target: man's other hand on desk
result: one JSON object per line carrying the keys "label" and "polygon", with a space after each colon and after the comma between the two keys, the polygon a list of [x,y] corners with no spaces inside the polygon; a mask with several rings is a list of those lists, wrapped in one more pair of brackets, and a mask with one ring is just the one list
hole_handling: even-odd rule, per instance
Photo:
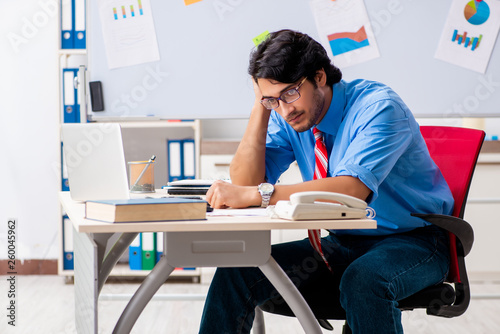
{"label": "man's other hand on desk", "polygon": [[[275,185],[271,198],[268,204],[273,205],[279,200],[289,200],[291,194],[303,191],[331,191],[340,193],[355,197],[366,201],[372,191],[361,181],[358,178],[350,176],[336,176],[289,185]],[[231,207],[236,209],[255,206],[259,207],[262,203],[262,198],[257,185],[251,186],[243,186],[218,180],[214,182],[207,192],[206,197],[207,202],[215,209],[219,209]]]}
{"label": "man's other hand on desk", "polygon": [[219,209],[231,207],[232,208],[244,208],[254,206],[261,206],[261,197],[256,186],[241,186],[232,184],[224,181],[219,180],[214,182],[207,192],[206,199],[212,208]]}

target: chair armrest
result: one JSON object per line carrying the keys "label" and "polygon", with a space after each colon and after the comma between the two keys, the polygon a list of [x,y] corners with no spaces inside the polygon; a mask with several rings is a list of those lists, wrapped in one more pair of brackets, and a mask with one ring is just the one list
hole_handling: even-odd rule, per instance
{"label": "chair armrest", "polygon": [[411,215],[422,219],[442,228],[447,231],[451,232],[458,238],[462,245],[464,253],[464,256],[468,255],[472,247],[474,239],[474,235],[473,230],[470,224],[464,220],[453,216],[437,214],[424,214],[412,213]]}

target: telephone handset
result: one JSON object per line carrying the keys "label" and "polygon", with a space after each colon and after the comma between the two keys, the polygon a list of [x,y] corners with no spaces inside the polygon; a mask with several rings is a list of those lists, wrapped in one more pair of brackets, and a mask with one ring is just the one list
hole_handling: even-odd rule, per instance
{"label": "telephone handset", "polygon": [[[367,206],[366,202],[354,197],[343,194],[330,192],[318,191],[309,191],[296,193],[290,196],[290,201],[278,201],[275,207],[275,213],[281,218],[293,220],[315,220],[338,219],[347,219],[366,218],[367,214]],[[339,203],[323,202],[319,200],[335,201]]]}

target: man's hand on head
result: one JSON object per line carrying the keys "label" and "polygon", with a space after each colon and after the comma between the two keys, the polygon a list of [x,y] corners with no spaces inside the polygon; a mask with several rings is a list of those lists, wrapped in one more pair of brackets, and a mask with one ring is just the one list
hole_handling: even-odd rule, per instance
{"label": "man's hand on head", "polygon": [[255,95],[255,101],[259,103],[261,103],[260,102],[262,98],[262,93],[258,84],[255,80],[252,80],[253,84],[254,91]]}

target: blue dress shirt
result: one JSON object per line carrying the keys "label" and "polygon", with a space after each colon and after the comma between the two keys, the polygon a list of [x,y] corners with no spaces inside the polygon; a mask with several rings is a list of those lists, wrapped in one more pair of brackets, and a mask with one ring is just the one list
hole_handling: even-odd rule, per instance
{"label": "blue dress shirt", "polygon": [[[380,83],[366,80],[356,80],[349,82],[343,80],[333,86],[332,102],[326,114],[317,127],[323,134],[329,157],[328,173],[331,177],[345,175],[356,177],[364,183],[372,192],[367,201],[375,211],[378,228],[374,230],[338,230],[333,232],[341,234],[383,235],[407,231],[430,224],[420,218],[412,217],[410,213],[426,213],[451,214],[454,202],[448,186],[441,173],[430,156],[418,125],[411,112],[398,95],[390,88]],[[266,148],[266,175],[268,182],[274,184],[293,161],[297,161],[303,180],[308,181],[313,179],[315,159],[314,152],[315,143],[312,129],[301,133],[297,132],[277,113],[273,110],[269,121]]]}

